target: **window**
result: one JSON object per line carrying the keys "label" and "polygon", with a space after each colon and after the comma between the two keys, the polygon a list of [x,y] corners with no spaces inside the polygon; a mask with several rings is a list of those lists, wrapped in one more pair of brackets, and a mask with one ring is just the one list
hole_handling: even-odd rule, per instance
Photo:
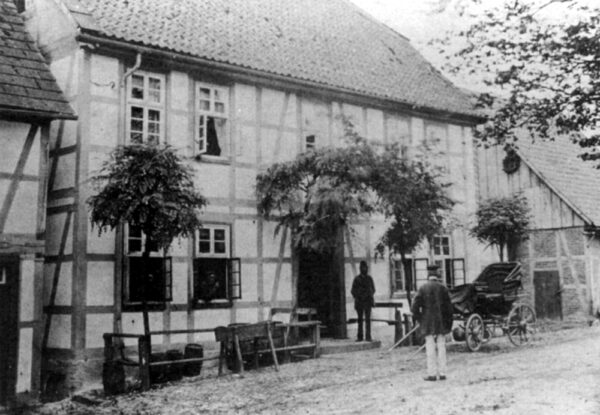
{"label": "window", "polygon": [[165,87],[165,80],[164,76],[157,74],[152,74],[145,72],[137,71],[128,78],[127,99],[127,139],[129,143],[139,143],[158,144],[163,141],[165,125],[164,127]]}
{"label": "window", "polygon": [[124,306],[130,306],[141,305],[144,299],[150,304],[159,305],[164,305],[164,302],[172,300],[172,263],[170,257],[164,257],[162,252],[160,251],[155,243],[150,242],[150,256],[145,268],[143,262],[142,253],[144,249],[146,238],[140,228],[131,226],[127,228],[126,247],[126,252],[123,283],[124,299]]}
{"label": "window", "polygon": [[400,266],[401,260],[393,258],[392,261],[392,270],[394,281],[394,291],[414,291],[418,288],[418,284],[422,284],[427,278],[427,273],[428,259],[421,259],[405,258],[403,265],[404,267],[404,280],[402,277]]}
{"label": "window", "polygon": [[227,155],[228,136],[228,130],[229,92],[228,88],[215,86],[206,84],[197,84],[196,93],[196,107],[197,115],[196,140],[198,148],[198,154],[204,154],[214,156],[223,156]]}
{"label": "window", "polygon": [[316,135],[314,134],[310,134],[312,135],[307,135],[305,138],[305,151],[307,151],[314,150],[316,147]]}
{"label": "window", "polygon": [[446,286],[451,287],[465,283],[465,278],[464,259],[460,258],[453,258],[450,237],[448,236],[434,236],[432,240],[432,247],[434,262],[440,268],[440,275]]}
{"label": "window", "polygon": [[239,258],[231,258],[230,241],[230,228],[226,225],[205,225],[197,233],[194,266],[194,298],[197,304],[206,306],[217,305],[230,305],[232,300],[241,298],[241,267]]}

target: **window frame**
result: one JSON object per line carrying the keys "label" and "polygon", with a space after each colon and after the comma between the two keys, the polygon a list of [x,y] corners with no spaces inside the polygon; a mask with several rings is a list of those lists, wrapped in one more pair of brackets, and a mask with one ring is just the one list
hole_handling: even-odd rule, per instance
{"label": "window frame", "polygon": [[[236,257],[231,257],[231,228],[230,224],[216,223],[204,224],[202,228],[196,231],[194,239],[194,257],[192,263],[192,273],[193,275],[191,299],[195,308],[229,308],[233,306],[233,301],[238,300],[242,298],[242,282],[241,259]],[[201,298],[197,295],[198,284],[200,284],[200,264],[202,260],[222,260],[225,265],[225,274],[224,279],[225,285],[225,294],[224,298],[217,298],[206,301]],[[210,248],[209,252],[201,252],[200,247],[200,234],[203,229],[209,229],[210,235],[208,240]],[[215,238],[215,230],[224,230],[225,252],[215,252],[216,241],[222,241]]]}
{"label": "window frame", "polygon": [[[132,108],[135,107],[141,108],[143,112],[142,125],[142,139],[141,143],[148,143],[148,133],[150,121],[149,112],[154,110],[159,112],[159,126],[158,143],[154,143],[160,145],[165,143],[166,125],[166,76],[163,74],[140,70],[136,70],[127,78],[126,97],[126,137],[125,142],[128,144],[135,144],[132,140]],[[149,99],[149,89],[150,77],[159,80],[161,86],[159,95],[160,99],[158,103]],[[144,98],[139,99],[132,96],[133,86],[133,79],[138,76],[143,77],[143,84]]]}
{"label": "window frame", "polygon": [[[130,231],[130,227],[127,223],[124,227],[124,235],[123,254],[122,259],[123,263],[122,272],[122,289],[121,302],[124,310],[129,311],[138,311],[142,309],[143,301],[131,301],[131,268],[131,258],[142,259],[145,242],[147,237],[140,228],[140,237],[136,237],[140,242],[140,251],[130,251],[129,248],[131,238]],[[173,284],[172,271],[172,257],[166,255],[165,250],[161,249],[151,251],[149,257],[154,260],[160,259],[162,263],[161,277],[164,283],[163,292],[163,299],[160,301],[146,301],[147,305],[150,310],[164,310],[166,307],[166,303],[172,301]]]}
{"label": "window frame", "polygon": [[[230,86],[197,81],[195,82],[194,97],[194,148],[195,154],[204,157],[219,159],[225,159],[230,157],[231,135],[231,114],[230,112],[231,90]],[[208,117],[218,118],[225,120],[224,137],[217,137],[218,143],[221,150],[221,155],[208,154],[208,138],[207,133]],[[204,110],[200,108],[201,95],[200,89],[210,89],[209,106],[209,110]],[[214,110],[216,102],[222,103],[224,106],[224,112],[218,112]],[[204,117],[203,126],[204,138],[200,138],[200,117]],[[213,98],[217,90],[225,99],[222,101],[217,101]]]}

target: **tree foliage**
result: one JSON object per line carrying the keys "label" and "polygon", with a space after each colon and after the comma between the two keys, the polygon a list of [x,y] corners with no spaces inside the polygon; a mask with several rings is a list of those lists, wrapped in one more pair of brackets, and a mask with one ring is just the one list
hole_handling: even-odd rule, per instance
{"label": "tree foliage", "polygon": [[452,207],[453,203],[446,194],[444,185],[439,183],[439,175],[423,160],[407,160],[398,145],[378,145],[367,141],[355,133],[351,125],[346,126],[346,146],[319,148],[299,155],[295,160],[275,164],[257,177],[257,192],[259,211],[266,219],[277,220],[278,227],[285,226],[295,231],[295,246],[320,251],[329,251],[339,242],[336,232],[339,228],[363,216],[375,213],[382,214],[392,222],[377,248],[383,250],[387,245],[405,253],[412,251],[422,239],[432,235],[442,227],[446,212]]}
{"label": "tree foliage", "polygon": [[481,203],[476,213],[477,223],[471,230],[471,234],[480,241],[495,246],[498,250],[500,261],[504,261],[504,254],[505,250],[509,250],[509,260],[513,259],[511,250],[514,250],[519,242],[527,239],[527,234],[530,218],[530,211],[527,203],[527,199],[521,194],[517,194],[509,197],[495,198],[489,199]]}
{"label": "tree foliage", "polygon": [[153,241],[160,248],[167,249],[175,238],[189,236],[200,227],[199,210],[206,205],[206,199],[194,189],[193,174],[184,164],[172,148],[137,144],[117,147],[109,159],[103,166],[99,174],[92,178],[98,192],[87,200],[91,210],[91,221],[93,226],[97,226],[100,232],[113,229],[124,223],[141,228],[149,241]]}
{"label": "tree foliage", "polygon": [[[129,226],[140,227],[146,238],[142,256],[144,265],[141,271],[146,281],[150,271],[147,264],[152,245],[167,250],[175,238],[191,236],[202,225],[199,217],[200,209],[206,205],[206,199],[194,189],[192,170],[185,166],[172,147],[137,144],[117,147],[92,181],[98,192],[87,200],[90,207],[92,226],[97,226],[99,231],[112,230],[126,222]],[[144,293],[143,308],[144,334],[148,335],[150,330],[147,305]]]}
{"label": "tree foliage", "polygon": [[[557,134],[569,136],[584,148],[583,159],[600,159],[600,155],[595,148],[600,142],[600,113],[598,109],[600,94],[600,8],[592,1],[558,0],[504,0],[500,2],[483,2],[479,0],[457,0],[461,13],[472,21],[467,29],[451,34],[442,41],[444,52],[451,56],[449,70],[482,80],[490,89],[478,97],[478,105],[494,110],[488,122],[477,129],[476,136],[485,143],[512,143],[520,138],[550,139]],[[440,0],[443,7],[448,6],[448,1]]]}

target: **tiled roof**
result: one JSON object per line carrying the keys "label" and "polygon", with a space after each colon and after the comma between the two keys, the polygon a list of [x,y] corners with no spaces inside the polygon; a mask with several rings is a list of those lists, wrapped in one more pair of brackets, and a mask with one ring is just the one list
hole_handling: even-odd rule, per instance
{"label": "tiled roof", "polygon": [[596,168],[596,162],[583,160],[577,156],[585,151],[579,145],[572,143],[567,137],[558,137],[553,141],[537,141],[533,143],[528,139],[518,140],[518,152],[524,160],[532,166],[546,182],[556,189],[561,196],[573,205],[592,221],[594,225],[600,226],[600,174],[600,170]]}
{"label": "tiled roof", "polygon": [[17,12],[13,0],[0,0],[0,114],[10,115],[21,114],[30,114],[40,117],[53,119],[60,118],[75,118],[74,112],[62,94],[55,80],[38,49],[26,31],[23,18]]}
{"label": "tiled roof", "polygon": [[347,0],[64,0],[83,30],[107,37],[264,72],[317,83],[322,85],[432,110],[470,116],[477,115],[467,97],[430,65],[410,44],[406,38],[367,15]]}

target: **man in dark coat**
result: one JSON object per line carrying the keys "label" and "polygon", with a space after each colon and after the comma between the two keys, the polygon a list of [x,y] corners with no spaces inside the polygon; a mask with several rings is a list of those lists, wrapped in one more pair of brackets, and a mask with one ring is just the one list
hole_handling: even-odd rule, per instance
{"label": "man in dark coat", "polygon": [[413,301],[411,309],[413,315],[418,322],[420,326],[421,333],[425,336],[427,360],[427,375],[424,379],[429,381],[442,380],[446,380],[446,358],[445,335],[451,331],[453,318],[453,309],[448,290],[439,280],[437,266],[430,266],[428,269],[428,281],[424,285],[420,287]]}
{"label": "man in dark coat", "polygon": [[368,273],[368,267],[366,261],[360,261],[360,274],[356,276],[352,284],[351,293],[355,301],[355,310],[357,311],[358,319],[358,328],[357,341],[363,341],[363,320],[364,318],[366,329],[366,341],[372,341],[371,332],[371,309],[374,304],[374,299],[375,287],[372,277]]}

